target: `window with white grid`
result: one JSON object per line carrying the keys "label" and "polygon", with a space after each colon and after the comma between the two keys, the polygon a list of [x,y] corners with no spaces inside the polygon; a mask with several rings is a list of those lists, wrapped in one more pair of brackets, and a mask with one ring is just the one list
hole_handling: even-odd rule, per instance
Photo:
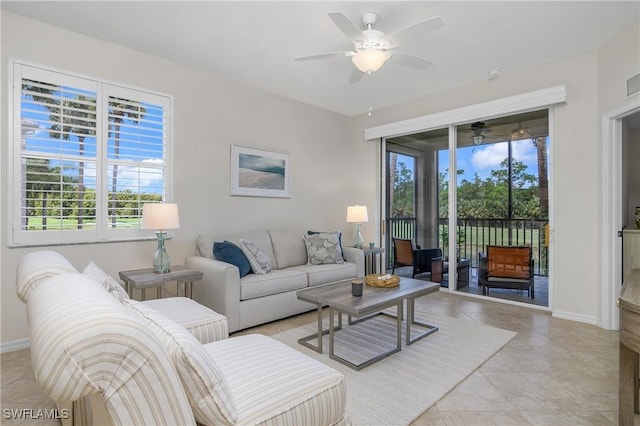
{"label": "window with white grid", "polygon": [[11,245],[109,241],[137,238],[149,234],[140,232],[142,205],[147,202],[160,202],[169,200],[169,137],[170,97],[20,63],[11,63],[13,87],[10,115],[11,131],[9,204]]}

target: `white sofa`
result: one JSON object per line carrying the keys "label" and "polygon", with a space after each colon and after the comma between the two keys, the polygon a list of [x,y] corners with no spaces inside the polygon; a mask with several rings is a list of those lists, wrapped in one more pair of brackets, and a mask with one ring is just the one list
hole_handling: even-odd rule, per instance
{"label": "white sofa", "polygon": [[[303,236],[307,231],[281,230],[268,230],[229,235],[207,236],[199,236],[196,242],[196,256],[186,258],[186,267],[203,272],[203,281],[194,284],[193,293],[195,300],[227,317],[230,332],[243,329],[312,310],[315,306],[297,299],[296,292],[307,287],[329,284],[357,277],[363,277],[365,273],[363,250],[342,245],[345,263],[314,265],[308,264],[307,251]],[[213,242],[229,241],[236,243],[241,239],[249,240],[266,253],[274,269],[265,275],[249,274],[241,278],[237,266],[215,259],[213,253]]]}
{"label": "white sofa", "polygon": [[[343,374],[267,336],[249,335],[202,344],[186,328],[152,308],[150,304],[119,297],[120,289],[109,286],[107,281],[88,273],[78,273],[64,257],[54,252],[44,251],[27,254],[18,265],[16,288],[18,296],[26,303],[30,332],[32,364],[37,381],[45,393],[73,416],[64,420],[64,424],[169,425],[221,424],[337,425],[349,424],[345,411],[346,393]],[[72,403],[83,403],[80,409],[90,405],[91,411],[69,409]]]}

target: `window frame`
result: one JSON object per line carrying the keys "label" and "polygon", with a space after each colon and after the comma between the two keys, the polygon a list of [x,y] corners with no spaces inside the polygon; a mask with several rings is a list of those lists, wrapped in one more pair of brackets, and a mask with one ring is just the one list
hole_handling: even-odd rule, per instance
{"label": "window frame", "polygon": [[[107,167],[111,159],[108,158],[108,105],[110,97],[121,97],[143,102],[149,102],[162,107],[164,112],[163,154],[162,158],[164,174],[162,196],[163,202],[170,202],[172,198],[173,99],[171,95],[54,68],[10,58],[8,66],[7,151],[7,206],[6,210],[7,246],[12,247],[95,243],[151,239],[155,238],[152,231],[135,228],[109,228],[108,204],[109,188]],[[39,79],[45,82],[95,91],[96,95],[96,160],[96,224],[95,228],[66,230],[23,230],[21,212],[23,200],[22,154],[21,103],[22,79]]]}

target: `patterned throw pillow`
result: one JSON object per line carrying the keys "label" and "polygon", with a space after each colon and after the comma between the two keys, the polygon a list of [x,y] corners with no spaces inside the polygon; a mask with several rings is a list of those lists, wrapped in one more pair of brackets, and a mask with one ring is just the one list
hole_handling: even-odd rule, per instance
{"label": "patterned throw pillow", "polygon": [[[336,230],[331,232],[337,233],[338,237],[338,239],[343,258],[345,261],[347,260],[345,256],[344,252],[342,249],[342,233],[339,231]],[[307,233],[309,235],[325,233],[327,233],[328,232],[318,231],[308,230]]]}
{"label": "patterned throw pillow", "polygon": [[121,303],[129,298],[128,294],[120,284],[98,266],[94,262],[90,261],[85,268],[82,273],[89,276],[99,283],[114,297]]}
{"label": "patterned throw pillow", "polygon": [[314,265],[329,264],[337,264],[344,263],[338,232],[331,232],[329,233],[321,233],[309,235],[305,235],[304,238],[307,250],[308,260],[308,264]]}
{"label": "patterned throw pillow", "polygon": [[252,241],[244,239],[240,239],[238,244],[244,254],[250,263],[252,271],[256,274],[266,274],[272,270],[272,265],[266,253],[255,245]]}

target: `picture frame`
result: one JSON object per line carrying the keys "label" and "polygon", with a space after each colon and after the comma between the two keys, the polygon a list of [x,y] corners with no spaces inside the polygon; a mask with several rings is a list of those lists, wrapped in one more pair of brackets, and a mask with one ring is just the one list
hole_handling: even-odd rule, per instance
{"label": "picture frame", "polygon": [[230,192],[232,196],[268,197],[285,198],[290,198],[290,167],[291,161],[290,154],[247,147],[233,144],[231,148],[230,181]]}

